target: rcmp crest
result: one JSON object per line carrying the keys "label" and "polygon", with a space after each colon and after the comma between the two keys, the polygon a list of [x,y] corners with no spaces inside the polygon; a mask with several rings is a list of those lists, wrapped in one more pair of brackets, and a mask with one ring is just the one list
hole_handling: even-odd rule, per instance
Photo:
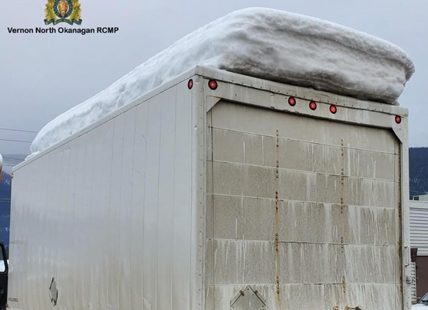
{"label": "rcmp crest", "polygon": [[73,25],[74,23],[79,25],[82,23],[81,14],[81,10],[80,5],[78,0],[48,0],[48,2],[45,9],[46,17],[44,21],[46,25],[53,24],[55,25],[59,23],[64,22]]}

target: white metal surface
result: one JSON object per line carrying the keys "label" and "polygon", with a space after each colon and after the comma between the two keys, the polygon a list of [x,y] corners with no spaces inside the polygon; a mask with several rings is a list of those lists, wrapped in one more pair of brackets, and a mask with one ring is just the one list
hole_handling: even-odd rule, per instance
{"label": "white metal surface", "polygon": [[[396,109],[385,108],[381,105],[258,80],[224,74],[207,69],[201,73],[208,79],[213,77],[234,83],[220,83],[217,90],[211,92],[206,85],[208,118],[207,147],[207,189],[206,310],[228,309],[230,300],[249,283],[267,299],[267,309],[340,309],[361,307],[361,309],[411,309],[411,278],[408,230],[407,189],[407,111],[400,107]],[[288,95],[297,96],[298,104],[292,107],[287,104]],[[317,100],[317,111],[311,111],[308,106],[310,100]],[[337,104],[338,112],[334,115],[329,112],[330,103]],[[396,113],[403,117],[402,123],[397,125],[394,120]],[[278,147],[275,152],[275,140]]]}
{"label": "white metal surface", "polygon": [[[267,309],[283,309],[292,308],[313,309],[354,308],[359,306],[363,309],[379,309],[383,306],[390,310],[401,309],[401,262],[397,259],[400,246],[398,238],[401,234],[398,215],[398,181],[394,170],[398,165],[397,141],[392,133],[384,130],[333,123],[220,101],[212,110],[212,163],[209,167],[208,182],[213,182],[210,202],[211,214],[207,224],[207,244],[212,248],[207,255],[207,272],[210,276],[207,281],[207,309],[223,310],[242,285],[252,284],[267,298]],[[386,170],[387,165],[394,169]]]}
{"label": "white metal surface", "polygon": [[[16,167],[14,171],[11,220],[10,277],[9,305],[14,309],[39,310],[52,308],[49,287],[53,279],[59,294],[56,309],[224,310],[231,308],[231,300],[252,304],[256,299],[237,298],[240,289],[252,288],[253,292],[270,310],[311,308],[328,309],[360,306],[362,310],[410,309],[410,261],[406,204],[407,186],[407,110],[401,107],[378,104],[205,68],[197,67],[90,127]],[[219,79],[219,88],[214,91],[207,87],[209,77]],[[293,108],[286,103],[289,95],[297,96],[298,104]],[[317,111],[311,111],[308,107],[310,99],[318,101]],[[190,76],[195,82],[192,90],[187,90],[187,80]],[[334,103],[338,108],[337,114],[330,114],[328,107]],[[394,124],[395,114],[403,116],[402,124]]]}
{"label": "white metal surface", "polygon": [[194,149],[192,115],[192,97],[185,81],[138,105],[126,110],[89,131],[21,166],[14,171],[11,223],[10,261],[11,267],[9,290],[9,305],[14,309],[39,310],[52,308],[49,293],[49,287],[54,277],[59,294],[56,309],[196,309],[192,304],[194,297],[191,289],[195,267],[193,236],[195,205],[192,184],[195,178],[192,163],[192,153]]}
{"label": "white metal surface", "polygon": [[410,209],[410,233],[411,247],[418,248],[417,253],[418,256],[428,256],[428,201],[409,201]]}

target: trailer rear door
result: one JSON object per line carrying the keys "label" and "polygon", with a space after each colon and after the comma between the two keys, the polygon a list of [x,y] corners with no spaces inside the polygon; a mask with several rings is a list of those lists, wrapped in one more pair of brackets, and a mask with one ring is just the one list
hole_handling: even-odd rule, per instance
{"label": "trailer rear door", "polygon": [[365,126],[267,109],[221,100],[208,112],[207,185],[207,210],[206,297],[207,309],[240,309],[255,292],[240,294],[249,284],[261,297],[249,309],[313,309],[403,309],[401,276],[400,173],[400,143],[392,130]]}

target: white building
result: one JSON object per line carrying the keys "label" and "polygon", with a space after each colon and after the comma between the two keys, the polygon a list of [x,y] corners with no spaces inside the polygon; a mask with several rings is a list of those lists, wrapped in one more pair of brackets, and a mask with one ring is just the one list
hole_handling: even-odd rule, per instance
{"label": "white building", "polygon": [[412,260],[415,264],[416,280],[416,289],[418,298],[422,297],[428,290],[428,194],[423,196],[418,196],[419,200],[411,200],[409,205],[410,209],[410,240],[412,251]]}

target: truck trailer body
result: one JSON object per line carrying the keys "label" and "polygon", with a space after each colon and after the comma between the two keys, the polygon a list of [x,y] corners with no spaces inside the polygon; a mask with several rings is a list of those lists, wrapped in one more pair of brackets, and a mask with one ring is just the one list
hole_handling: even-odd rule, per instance
{"label": "truck trailer body", "polygon": [[59,309],[131,310],[319,309],[410,310],[410,258],[408,216],[408,111],[403,107],[362,100],[205,67],[197,66],[85,129],[15,167],[13,174],[10,242],[8,304],[12,309],[29,310]]}

